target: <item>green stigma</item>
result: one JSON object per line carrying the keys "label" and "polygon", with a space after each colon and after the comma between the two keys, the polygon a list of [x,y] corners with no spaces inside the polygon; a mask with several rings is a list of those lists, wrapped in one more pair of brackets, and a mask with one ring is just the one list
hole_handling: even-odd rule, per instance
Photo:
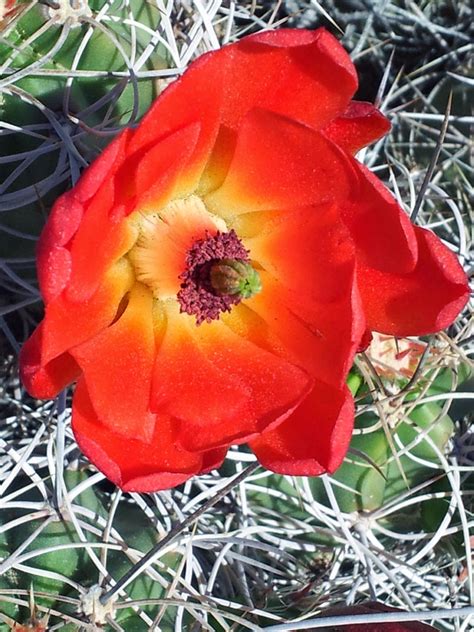
{"label": "green stigma", "polygon": [[209,277],[211,285],[216,294],[224,296],[238,296],[243,299],[248,299],[261,291],[262,287],[260,276],[256,270],[248,263],[239,259],[222,259],[217,261],[211,266]]}

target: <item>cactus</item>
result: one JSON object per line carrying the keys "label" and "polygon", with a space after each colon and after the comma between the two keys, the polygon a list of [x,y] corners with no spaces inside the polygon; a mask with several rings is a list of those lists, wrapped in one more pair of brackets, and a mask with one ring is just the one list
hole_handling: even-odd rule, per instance
{"label": "cactus", "polygon": [[[384,426],[376,412],[364,412],[356,417],[354,433],[349,451],[343,463],[331,477],[331,487],[338,510],[344,513],[363,516],[377,515],[378,511],[395,499],[411,495],[417,486],[435,479],[444,472],[442,461],[455,428],[453,421],[440,404],[433,402],[415,404],[422,391],[422,383],[397,403],[393,403],[387,416],[390,427]],[[285,477],[277,476],[264,479],[264,486],[255,486],[252,495],[261,506],[275,511],[290,514],[295,520],[304,519],[304,509],[299,500],[297,491]],[[389,514],[380,521],[387,527],[408,530],[416,526],[433,526],[433,521],[426,517],[432,516],[423,504],[418,507],[408,506],[407,510]],[[425,376],[430,386],[426,390],[426,396],[450,392],[450,370],[442,369],[435,377]],[[309,478],[309,485],[313,497],[317,502],[330,507],[331,502],[321,477]],[[358,372],[352,372],[348,379],[348,385],[356,396],[366,388],[364,381]],[[462,364],[459,370],[460,383],[466,381],[470,374],[470,368]],[[444,515],[447,506],[445,500],[440,503],[433,499],[432,504]],[[323,543],[331,542],[331,538],[315,534],[316,541]],[[397,388],[402,388],[406,380],[397,380]],[[433,484],[430,488],[433,492],[437,487]],[[277,489],[278,493],[272,492],[270,488]]]}
{"label": "cactus", "polygon": [[[17,3],[14,13],[4,27],[0,49],[0,118],[2,130],[2,162],[0,166],[0,186],[3,229],[0,233],[1,256],[20,258],[33,257],[35,240],[44,222],[44,218],[55,198],[77,178],[80,170],[95,157],[123,126],[134,123],[149,107],[159,91],[158,74],[169,65],[169,54],[158,40],[157,29],[160,22],[160,13],[156,5],[138,0],[128,2],[99,0],[61,0],[50,5],[35,3]],[[144,73],[148,74],[144,81],[139,75]]]}
{"label": "cactus", "polygon": [[[36,604],[48,609],[57,606],[58,596],[66,597],[76,595],[76,583],[89,589],[97,582],[98,570],[86,548],[87,544],[95,545],[91,550],[99,553],[107,518],[108,496],[99,490],[88,487],[74,498],[73,503],[80,507],[83,538],[79,535],[76,524],[69,518],[66,505],[59,512],[40,500],[37,489],[28,485],[26,480],[19,478],[14,482],[19,492],[0,514],[0,552],[6,572],[0,578],[0,590],[24,589],[31,586]],[[132,567],[137,558],[137,553],[144,554],[156,543],[158,536],[156,527],[136,505],[124,503],[118,506],[112,525],[113,529],[109,542],[111,546],[105,564],[108,574],[116,580]],[[164,597],[169,584],[173,578],[173,570],[180,565],[181,555],[174,553],[165,553],[161,558],[162,579],[142,574],[130,583],[128,590],[129,598],[133,600],[156,600]],[[119,609],[116,620],[134,630],[146,629],[132,607]],[[67,493],[74,491],[77,486],[87,484],[89,476],[82,471],[69,469],[63,473]],[[14,619],[18,616],[18,606],[6,599],[0,599],[0,614]],[[36,518],[24,510],[36,507],[41,516]],[[14,570],[18,562],[22,564],[21,570]]]}
{"label": "cactus", "polygon": [[[377,416],[373,414],[363,414],[358,417],[356,423],[356,431],[362,431],[353,437],[351,444],[352,451],[333,476],[333,480],[345,486],[334,485],[333,489],[340,510],[347,513],[374,511],[397,496],[432,477],[439,463],[438,450],[443,454],[455,427],[449,415],[443,415],[441,407],[434,403],[416,406],[407,419],[401,420],[392,431],[379,426]],[[314,479],[311,484],[316,497],[325,498],[324,487],[319,479]],[[391,446],[396,446],[393,454]],[[431,447],[431,441],[437,449]]]}
{"label": "cactus", "polygon": [[[303,26],[302,11],[313,10],[310,26],[333,26],[316,5],[321,6],[345,32],[341,40],[353,53],[362,79],[359,97],[374,101],[384,75],[388,84],[378,95],[394,126],[390,137],[366,150],[361,159],[389,183],[388,163],[394,171],[401,201],[408,207],[419,192],[444,113],[447,88],[454,87],[453,114],[445,144],[418,220],[435,228],[456,252],[467,253],[469,174],[466,157],[469,149],[468,70],[461,67],[467,53],[473,11],[464,3],[447,8],[430,0],[417,6],[398,0],[371,4],[355,0],[289,3],[211,0],[46,0],[0,0],[0,234],[2,301],[14,308],[0,323],[16,352],[38,315],[23,303],[35,300],[34,244],[55,197],[77,180],[80,172],[122,128],[138,120],[168,77],[175,77],[193,57],[245,33],[279,25],[286,4],[293,27]],[[186,530],[118,596],[103,630],[147,631],[154,621],[163,632],[179,629],[244,629],[281,623],[349,600],[354,603],[368,599],[368,581],[377,598],[407,609],[432,609],[467,604],[466,532],[462,531],[463,505],[453,503],[459,493],[472,528],[472,437],[462,424],[472,401],[457,399],[447,412],[444,403],[453,389],[453,368],[436,373],[440,366],[453,366],[469,353],[469,323],[462,321],[447,334],[434,340],[443,349],[435,372],[430,364],[405,398],[395,398],[409,376],[381,377],[394,401],[386,433],[373,403],[384,399],[383,389],[356,370],[349,379],[359,411],[353,449],[340,471],[325,480],[335,495],[335,510],[322,483],[259,471],[232,491],[213,511],[206,511],[193,530]],[[61,419],[52,404],[35,402],[21,394],[9,358],[7,371],[1,363],[1,389],[0,631],[31,629],[51,611],[49,626],[70,632],[102,625],[86,606],[97,584],[106,591],[154,545],[253,458],[241,447],[233,449],[223,468],[172,492],[141,497],[118,493],[79,458],[69,427],[69,408]],[[359,549],[361,524],[375,537]],[[412,560],[442,526],[431,551]],[[421,396],[440,394],[443,400],[419,404]],[[446,473],[459,467],[459,489]],[[38,612],[28,608],[31,585]],[[460,623],[454,620],[442,629],[453,630]],[[55,488],[65,478],[62,498]],[[44,551],[50,544],[60,546],[59,551]],[[65,431],[64,459],[59,448]],[[376,556],[380,565],[366,571]],[[443,30],[443,14],[452,13]],[[391,554],[389,564],[380,547]],[[407,79],[399,70],[414,73]]]}

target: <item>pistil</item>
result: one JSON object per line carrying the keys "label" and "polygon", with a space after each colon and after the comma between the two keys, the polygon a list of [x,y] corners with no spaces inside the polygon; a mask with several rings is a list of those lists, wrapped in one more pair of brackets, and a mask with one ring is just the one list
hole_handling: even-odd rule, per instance
{"label": "pistil", "polygon": [[196,241],[188,253],[186,260],[186,270],[179,276],[182,280],[181,288],[177,296],[180,306],[180,311],[195,316],[197,325],[218,319],[222,312],[229,312],[233,306],[261,291],[261,284],[259,274],[251,265],[248,252],[244,247],[234,230],[224,233],[218,232],[213,236],[208,235],[203,239]]}
{"label": "pistil", "polygon": [[237,259],[223,259],[217,261],[211,265],[210,272],[210,284],[217,295],[222,296],[238,296],[242,299],[247,299],[261,291],[261,282],[259,274],[248,262]]}

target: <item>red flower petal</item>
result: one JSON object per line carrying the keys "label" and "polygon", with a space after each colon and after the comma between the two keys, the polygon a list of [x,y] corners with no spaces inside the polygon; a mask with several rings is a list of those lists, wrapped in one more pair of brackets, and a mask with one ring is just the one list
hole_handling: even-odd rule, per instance
{"label": "red flower petal", "polygon": [[127,128],[101,153],[99,158],[92,163],[84,172],[73,190],[76,198],[80,203],[84,203],[90,200],[102,187],[104,183],[115,175],[129,152],[128,145],[132,132]]}
{"label": "red flower petal", "polygon": [[[40,250],[46,250],[50,247],[64,246],[68,244],[79,228],[83,216],[84,208],[83,202],[79,201],[75,188],[60,196],[55,203],[50,213],[47,224],[40,237],[39,246]],[[96,161],[94,165],[101,161]]]}
{"label": "red flower petal", "polygon": [[369,103],[354,101],[349,104],[346,111],[339,117],[331,121],[323,130],[324,134],[336,144],[349,153],[354,154],[364,147],[383,136],[390,130],[390,123],[385,117],[376,107]]}
{"label": "red flower petal", "polygon": [[85,170],[74,189],[60,196],[54,205],[49,216],[48,221],[43,230],[38,245],[38,275],[41,292],[46,302],[51,301],[61,293],[70,279],[71,267],[71,256],[66,247],[79,229],[84,213],[84,206],[98,191],[105,181],[110,181],[124,159],[125,150],[130,134],[129,129],[121,134],[104,150],[99,159],[93,162],[89,168]]}
{"label": "red flower petal", "polygon": [[467,302],[469,294],[466,276],[455,255],[430,231],[416,227],[415,232],[418,245],[418,260],[414,271],[406,274],[390,274],[359,264],[358,281],[368,325],[371,330],[398,336],[422,335],[438,331],[450,325]]}
{"label": "red flower petal", "polygon": [[301,369],[235,335],[222,322],[217,321],[197,327],[194,318],[168,311],[169,324],[157,354],[151,393],[151,410],[166,413],[181,421],[180,442],[185,448],[193,451],[235,443],[241,443],[270,424],[276,423],[301,401],[309,387],[309,379]]}
{"label": "red flower petal", "polygon": [[[345,110],[357,87],[357,75],[349,56],[336,39],[324,29],[305,31],[297,29],[285,29],[256,34],[246,38],[231,46],[224,47],[214,58],[214,65],[228,63],[226,81],[227,88],[225,95],[222,114],[222,123],[234,129],[238,127],[241,119],[252,109],[262,107],[289,117],[318,129]],[[254,71],[257,63],[258,72]]]}
{"label": "red flower petal", "polygon": [[26,389],[31,396],[36,398],[47,399],[55,397],[58,393],[79,376],[81,371],[74,359],[67,353],[62,354],[43,367],[41,360],[41,353],[43,333],[43,327],[41,323],[22,347],[19,359],[21,379]]}
{"label": "red flower petal", "polygon": [[[182,128],[156,143],[141,157],[136,157],[136,170],[134,175],[136,198],[132,207],[142,212],[149,210],[156,211],[165,206],[172,197],[185,197],[191,193],[195,187],[196,183],[192,174],[191,158],[201,172],[205,164],[199,164],[198,157],[192,156],[198,142],[200,131],[200,123],[194,123]],[[125,183],[130,176],[127,172],[130,168],[130,164],[126,164],[123,175]]]}
{"label": "red flower petal", "polygon": [[54,397],[63,388],[79,375],[79,369],[75,361],[65,352],[89,339],[111,323],[116,315],[121,299],[134,283],[130,265],[125,261],[117,263],[106,275],[102,285],[89,300],[81,303],[73,303],[63,294],[52,300],[46,307],[44,319],[24,346],[20,359],[20,365],[25,386],[30,394],[36,397]]}
{"label": "red flower petal", "polygon": [[172,83],[163,93],[150,109],[135,132],[129,147],[130,155],[145,149],[151,149],[171,134],[198,122],[200,133],[199,138],[193,149],[192,157],[185,171],[187,184],[190,188],[197,185],[202,174],[203,169],[210,156],[219,128],[225,77],[225,64],[215,63],[214,55],[204,55],[188,68],[183,76]]}
{"label": "red flower petal", "polygon": [[99,287],[107,270],[130,249],[137,237],[137,231],[131,224],[126,222],[120,217],[110,217],[114,201],[115,186],[112,179],[108,179],[104,183],[85,211],[83,220],[72,242],[71,250],[72,270],[66,293],[69,299],[76,302],[87,301]]}
{"label": "red flower petal", "polygon": [[114,265],[106,274],[100,287],[87,301],[74,303],[64,293],[47,305],[43,325],[42,354],[42,367],[66,351],[88,340],[110,324],[116,316],[120,301],[133,284],[133,276],[130,265],[127,261],[123,260]]}
{"label": "red flower petal", "polygon": [[[197,156],[209,155],[220,124],[235,130],[244,116],[255,107],[263,107],[315,127],[319,128],[344,111],[357,87],[357,75],[348,55],[336,39],[324,29],[313,31],[285,29],[252,36],[201,57],[188,69],[184,75],[170,86],[151,109],[134,135],[130,148],[132,152],[156,142],[169,133],[197,120],[203,125]],[[256,62],[259,69],[255,73]]]}
{"label": "red flower petal", "polygon": [[65,247],[77,231],[83,216],[83,206],[77,199],[73,192],[67,192],[59,198],[54,205],[50,214],[49,219],[42,233],[38,243],[37,258],[38,279],[41,292],[45,302],[51,301],[61,293],[69,281],[72,266],[70,251]]}
{"label": "red flower petal", "polygon": [[245,308],[250,309],[258,314],[273,336],[277,337],[283,348],[280,352],[293,363],[305,369],[312,377],[329,383],[339,388],[344,382],[365,329],[365,320],[355,280],[354,268],[345,284],[345,292],[336,300],[329,302],[307,300],[294,292],[290,292],[280,284],[274,281],[268,274],[261,272],[263,291],[246,302]]}
{"label": "red flower petal", "polygon": [[227,446],[210,450],[200,453],[203,459],[200,474],[205,474],[215,469],[218,469],[222,464],[224,460],[227,453]]}
{"label": "red flower petal", "polygon": [[356,161],[352,160],[354,170],[357,174],[358,185],[355,185],[348,199],[342,203],[341,208],[342,217],[349,229],[356,245],[358,258],[363,264],[382,271],[402,273],[413,271],[417,258],[417,243],[414,232],[414,228],[409,219],[383,184],[365,167]]}
{"label": "red flower petal", "polygon": [[[325,302],[332,302],[345,295],[352,284],[355,255],[354,246],[349,232],[340,219],[336,204],[318,206],[302,208],[276,214],[268,213],[257,222],[260,226],[260,230],[255,236],[244,239],[245,247],[249,249],[253,260],[257,261],[259,266],[263,268],[283,285],[305,298]],[[239,217],[239,225],[245,229],[246,215]]]}
{"label": "red flower petal", "polygon": [[[228,444],[249,441],[263,463],[276,471],[294,474],[315,474],[336,469],[346,451],[352,428],[353,404],[344,382],[356,350],[365,343],[370,328],[398,335],[427,333],[450,324],[467,299],[466,277],[454,257],[433,235],[414,227],[383,185],[349,154],[387,131],[388,121],[370,104],[348,103],[358,84],[353,64],[336,39],[322,29],[315,32],[290,29],[257,34],[199,58],[158,100],[136,131],[123,133],[85,173],[73,190],[57,201],[41,239],[38,258],[40,285],[46,301],[45,319],[22,351],[22,378],[32,394],[53,395],[83,371],[74,399],[74,428],[79,444],[102,471],[125,490],[147,491],[170,487],[221,463]],[[191,245],[217,231],[235,231],[261,275],[263,289],[211,322],[197,325],[194,317],[178,313],[181,286]],[[193,281],[207,283],[208,265],[192,267]],[[192,313],[190,291],[180,304]]]}
{"label": "red flower petal", "polygon": [[71,275],[72,265],[72,260],[70,251],[66,248],[59,246],[54,246],[42,249],[40,241],[39,244],[37,262],[38,279],[41,293],[46,303],[52,301],[60,295],[66,287]]}
{"label": "red flower petal", "polygon": [[342,461],[347,451],[353,428],[354,406],[352,397],[347,387],[337,389],[321,382],[317,382],[312,391],[289,417],[275,429],[265,432],[258,438],[250,442],[250,446],[263,466],[275,472],[283,474],[309,476],[335,471]]}
{"label": "red flower petal", "polygon": [[224,217],[230,217],[248,212],[276,209],[283,210],[303,206],[320,204],[329,200],[334,201],[347,198],[354,178],[352,168],[342,151],[321,134],[291,120],[264,110],[254,110],[245,118],[239,131],[235,152],[226,178],[220,188],[203,199],[211,211]]}
{"label": "red flower petal", "polygon": [[[155,354],[155,345],[152,316],[153,300],[151,292],[144,285],[136,284],[131,290],[125,311],[115,323],[88,341],[70,351],[82,370],[92,404],[100,421],[113,432],[126,438],[134,438],[146,442],[152,440],[155,424],[155,416],[149,409],[151,378]],[[116,392],[119,385],[123,385],[119,393]]]}
{"label": "red flower petal", "polygon": [[[132,438],[125,438],[100,423],[92,406],[84,379],[80,379],[76,388],[73,401],[73,417],[72,426],[77,441],[84,454],[112,481],[125,491],[156,491],[176,486],[202,470],[203,458],[201,454],[187,452],[177,445],[175,424],[171,418],[165,415],[158,416],[155,431],[149,443]],[[211,450],[211,461],[215,460],[215,453]]]}

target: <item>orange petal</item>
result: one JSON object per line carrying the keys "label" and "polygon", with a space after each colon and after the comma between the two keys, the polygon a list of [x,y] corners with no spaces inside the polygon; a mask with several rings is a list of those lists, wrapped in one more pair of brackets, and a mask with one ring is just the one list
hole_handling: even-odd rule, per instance
{"label": "orange petal", "polygon": [[29,394],[34,398],[47,399],[55,397],[59,392],[75,380],[80,374],[80,368],[69,353],[63,353],[47,364],[43,365],[41,361],[41,353],[43,333],[43,323],[41,323],[21,348],[19,359],[20,373],[21,380]]}
{"label": "orange petal", "polygon": [[314,378],[340,387],[344,382],[365,330],[365,320],[355,279],[354,264],[343,285],[344,291],[334,300],[328,302],[311,300],[302,293],[290,291],[264,271],[260,273],[263,291],[246,301],[246,307],[252,310],[260,316],[274,336],[278,338],[282,347],[281,354],[294,364],[303,368]]}
{"label": "orange petal", "polygon": [[351,158],[358,182],[347,199],[341,203],[341,215],[343,220],[349,228],[357,249],[357,256],[362,264],[387,272],[410,272],[414,268],[417,258],[417,243],[412,225],[408,217],[381,181],[365,167]]}
{"label": "orange petal", "polygon": [[[177,445],[175,424],[171,418],[165,415],[157,416],[155,431],[149,442],[143,442],[136,438],[127,438],[114,432],[99,421],[91,402],[85,381],[81,379],[77,385],[73,400],[73,409],[72,426],[77,443],[86,456],[113,482],[125,491],[147,492],[170,488],[178,485],[202,470],[204,458],[201,454],[188,452]],[[209,460],[216,462],[215,452]]]}
{"label": "orange petal", "polygon": [[354,179],[352,169],[344,153],[321,134],[291,120],[264,110],[254,110],[245,119],[239,131],[235,152],[226,178],[220,188],[205,197],[205,203],[211,211],[226,218],[243,213],[275,209],[284,210],[301,206],[316,205],[331,200],[341,200],[347,197]]}
{"label": "orange petal", "polygon": [[43,323],[42,350],[42,362],[43,366],[66,351],[88,340],[110,324],[116,316],[121,300],[127,291],[131,288],[134,278],[130,264],[125,260],[120,260],[105,274],[102,284],[92,296],[83,302],[78,303],[71,301],[65,292],[46,305],[45,316]]}
{"label": "orange petal", "polygon": [[265,432],[258,438],[250,442],[250,446],[261,464],[269,470],[283,474],[303,476],[313,476],[328,472],[334,472],[341,463],[347,451],[352,434],[354,414],[354,403],[349,389],[345,386],[338,389],[318,381],[310,394],[290,416],[275,429]]}
{"label": "orange petal", "polygon": [[120,217],[112,218],[110,214],[114,203],[115,187],[113,180],[107,179],[102,186],[87,208],[79,228],[72,242],[71,251],[72,266],[71,275],[66,292],[68,297],[71,301],[80,302],[88,300],[99,287],[107,270],[130,249],[137,237],[138,231],[131,223]]}
{"label": "orange petal", "polygon": [[156,412],[169,414],[181,421],[180,442],[187,450],[201,450],[244,441],[267,426],[281,421],[299,402],[309,388],[308,376],[301,370],[275,355],[258,347],[230,331],[221,321],[215,321],[196,326],[194,318],[179,313],[169,312],[169,324],[157,356],[152,387],[151,408]]}
{"label": "orange petal", "polygon": [[418,227],[413,227],[418,245],[418,259],[414,270],[406,274],[389,274],[361,264],[358,273],[360,291],[369,328],[382,333],[403,336],[423,335],[436,332],[447,327],[453,322],[468,300],[469,292],[467,277],[456,257],[441,241],[434,233]]}
{"label": "orange petal", "polygon": [[215,58],[214,65],[223,63],[222,58],[228,58],[227,79],[229,89],[225,92],[222,114],[223,124],[235,129],[250,110],[261,107],[294,119],[318,129],[345,110],[357,87],[357,75],[348,54],[334,37],[323,28],[313,31],[294,29],[281,29],[257,34],[243,39],[234,45],[223,48]]}
{"label": "orange petal", "polygon": [[324,134],[336,144],[349,153],[354,154],[364,147],[385,135],[390,129],[390,123],[385,117],[376,107],[369,103],[354,101],[349,104],[346,111],[340,116],[329,123],[323,130]]}
{"label": "orange petal", "polygon": [[126,438],[134,437],[145,442],[150,441],[153,435],[155,423],[155,416],[149,409],[151,378],[155,355],[155,344],[152,314],[153,298],[150,290],[140,284],[135,284],[128,297],[128,303],[124,312],[114,324],[99,333],[88,341],[73,349],[71,353],[83,371],[85,381],[92,404],[99,420],[111,431]]}
{"label": "orange petal", "polygon": [[[131,177],[130,169],[134,167],[134,187],[136,197],[133,204],[133,208],[142,212],[159,210],[168,203],[171,198],[180,198],[185,197],[193,191],[196,185],[195,177],[190,161],[200,161],[194,154],[198,143],[200,131],[200,123],[194,123],[182,128],[157,142],[142,155],[131,155],[124,169],[123,177],[125,181]],[[202,172],[203,165],[200,168]]]}
{"label": "orange petal", "polygon": [[[296,209],[292,211],[275,214],[269,220],[267,213],[260,223],[261,229],[257,235],[243,240],[245,247],[249,249],[252,260],[274,277],[285,287],[308,298],[329,302],[335,300],[347,293],[348,284],[352,283],[355,255],[354,246],[348,230],[342,222],[336,204]],[[239,217],[240,225],[245,226],[245,215]]]}

